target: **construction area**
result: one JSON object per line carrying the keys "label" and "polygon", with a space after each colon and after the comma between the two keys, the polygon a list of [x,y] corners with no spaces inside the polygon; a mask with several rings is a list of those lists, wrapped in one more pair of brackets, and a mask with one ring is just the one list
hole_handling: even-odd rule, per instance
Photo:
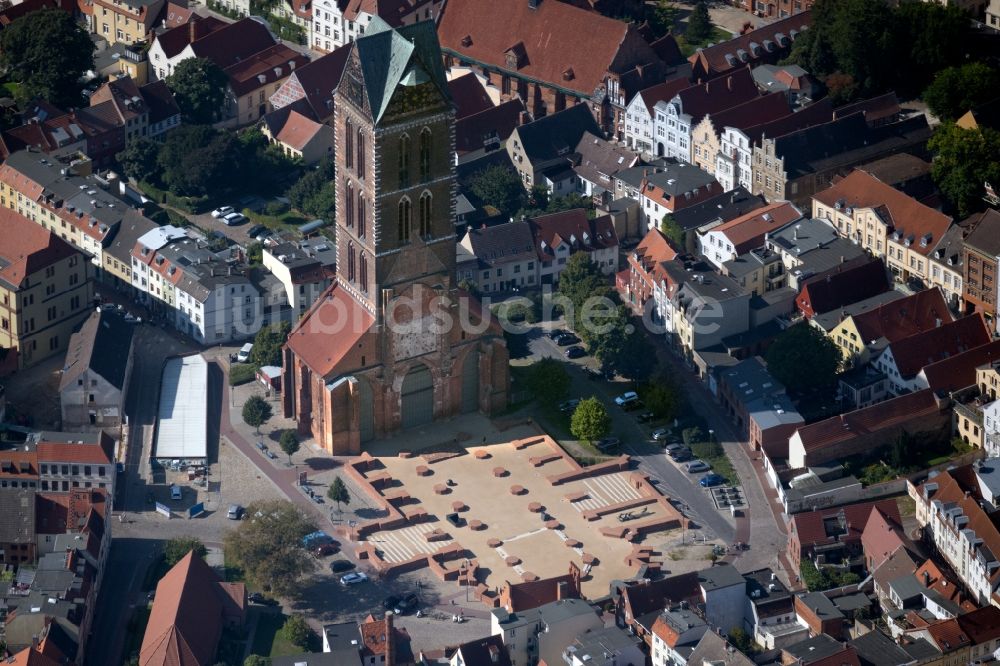
{"label": "construction area", "polygon": [[346,471],[388,515],[353,526],[350,536],[357,544],[358,555],[382,573],[397,572],[428,566],[441,578],[474,588],[476,597],[490,607],[499,605],[499,589],[508,584],[550,579],[578,569],[580,590],[585,597],[602,597],[613,580],[632,577],[643,566],[656,568],[662,565],[662,555],[646,544],[663,542],[684,526],[685,517],[638,472],[632,471],[626,455],[584,469],[546,435],[537,435],[500,443],[465,445],[455,442],[375,457],[368,452],[348,463]]}

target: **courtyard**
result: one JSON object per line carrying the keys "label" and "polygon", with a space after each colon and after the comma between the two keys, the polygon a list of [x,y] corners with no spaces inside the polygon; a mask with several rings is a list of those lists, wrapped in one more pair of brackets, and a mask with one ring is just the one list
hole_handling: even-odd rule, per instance
{"label": "courtyard", "polygon": [[666,556],[648,544],[668,542],[680,533],[684,518],[640,473],[633,471],[627,455],[584,469],[548,437],[525,425],[480,442],[466,436],[439,443],[392,440],[378,443],[347,465],[347,472],[384,511],[384,516],[354,526],[359,555],[381,571],[403,571],[429,565],[440,578],[475,587],[486,605],[494,604],[496,591],[506,582],[517,583],[565,575],[574,564],[581,572],[581,591],[585,597],[606,595],[610,581],[632,577],[643,563],[659,568]]}

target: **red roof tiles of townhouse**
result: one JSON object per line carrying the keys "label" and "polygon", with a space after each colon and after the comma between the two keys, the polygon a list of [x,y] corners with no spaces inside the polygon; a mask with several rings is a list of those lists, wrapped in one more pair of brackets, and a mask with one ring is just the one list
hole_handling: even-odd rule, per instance
{"label": "red roof tiles of townhouse", "polygon": [[860,169],[856,169],[847,176],[828,188],[815,194],[814,199],[830,207],[838,206],[859,209],[879,209],[880,216],[888,226],[890,238],[898,234],[901,241],[910,240],[910,250],[926,256],[931,252],[952,224],[950,217],[925,205]]}
{"label": "red roof tiles of townhouse", "polygon": [[[811,24],[811,11],[805,11],[769,24],[739,36],[699,50],[689,58],[690,62],[710,75],[722,74],[743,66],[746,62],[759,59],[769,52],[767,45],[769,43],[774,47],[770,50],[787,48],[797,35]],[[745,58],[740,57],[741,50]],[[757,45],[756,53],[753,45]]]}
{"label": "red roof tiles of townhouse", "polygon": [[814,661],[803,662],[808,664],[808,666],[861,666],[861,662],[854,647],[849,645],[838,652]]}
{"label": "red roof tiles of townhouse", "polygon": [[176,27],[185,24],[190,21],[194,14],[193,10],[186,5],[186,0],[183,2],[167,2],[164,7],[161,14],[164,26],[168,29]]}
{"label": "red roof tiles of townhouse", "polygon": [[68,13],[72,14],[75,7],[76,3],[70,0],[24,0],[23,2],[8,7],[0,12],[0,26],[6,26],[18,19],[31,13],[44,9],[60,9]]}
{"label": "red roof tiles of townhouse", "polygon": [[669,599],[673,602],[701,600],[702,596],[698,572],[689,572],[654,581],[626,585],[622,591],[625,603],[634,618],[664,607],[664,600]]}
{"label": "red roof tiles of townhouse", "polygon": [[579,250],[594,251],[618,246],[618,240],[610,216],[604,216],[591,220],[584,209],[574,209],[532,218],[529,223],[539,258],[544,261],[552,261],[554,249],[562,239],[573,247],[571,252]]}
{"label": "red roof tiles of townhouse", "polygon": [[986,606],[958,616],[957,620],[959,625],[964,631],[974,645],[983,645],[1000,638],[1000,609],[995,606]]}
{"label": "red roof tiles of townhouse", "polygon": [[[603,82],[630,33],[637,40],[643,41],[631,25],[561,2],[548,0],[531,7],[528,2],[497,2],[493,0],[463,0],[446,4],[439,22],[438,32],[441,45],[444,50],[486,65],[506,70],[516,69],[518,74],[585,95],[589,98]],[[507,65],[509,60],[517,61],[514,66]]]}
{"label": "red roof tiles of townhouse", "polygon": [[365,13],[371,16],[377,16],[393,27],[401,26],[404,18],[409,14],[432,3],[434,0],[347,0],[342,12],[347,20],[357,21],[359,14]]}
{"label": "red roof tiles of townhouse", "polygon": [[[273,37],[266,27],[257,21],[248,17],[234,23],[226,24],[191,43],[192,49],[196,57],[207,58],[223,69],[234,66],[251,58],[255,55],[276,45]],[[204,24],[204,20],[189,24],[196,30],[201,30]],[[184,30],[184,26],[174,30]]]}
{"label": "red roof tiles of townhouse", "polygon": [[7,658],[3,663],[7,666],[58,666],[62,663],[54,658],[44,655],[38,648],[32,647],[28,647]]}
{"label": "red roof tiles of townhouse", "polygon": [[475,73],[471,72],[450,80],[448,86],[455,109],[455,117],[456,121],[470,115],[494,108],[493,102]]}
{"label": "red roof tiles of townhouse", "polygon": [[890,344],[891,353],[900,377],[906,379],[914,377],[924,367],[960,354],[991,342],[992,336],[981,313],[976,313],[951,322],[945,322],[940,326],[907,337]]}
{"label": "red roof tiles of townhouse", "polygon": [[[574,573],[568,573],[557,576],[531,581],[525,581],[513,583],[506,582],[501,592],[502,597],[505,592],[509,603],[508,612],[514,612],[523,611],[539,607],[563,598],[579,598],[580,592],[574,578]],[[568,589],[560,588],[565,584]]]}
{"label": "red roof tiles of townhouse", "polygon": [[0,238],[5,239],[0,249],[0,259],[4,260],[5,265],[0,266],[0,279],[15,287],[19,287],[26,277],[52,264],[74,255],[78,252],[65,241],[16,212],[6,208],[0,208]]}
{"label": "red roof tiles of townhouse", "polygon": [[906,424],[907,422],[940,412],[940,408],[932,390],[926,389],[901,396],[868,407],[825,419],[799,428],[796,433],[801,439],[806,454],[864,435]]}
{"label": "red roof tiles of townhouse", "polygon": [[928,624],[926,629],[940,650],[945,653],[952,652],[972,644],[968,636],[955,618],[951,618]]}
{"label": "red roof tiles of townhouse", "polygon": [[784,118],[792,113],[787,96],[782,93],[769,93],[749,100],[710,115],[709,116],[717,134],[722,132],[725,127],[733,127],[741,130],[750,127]]}
{"label": "red roof tiles of townhouse", "polygon": [[978,609],[977,605],[967,597],[963,590],[963,585],[947,577],[932,559],[928,559],[914,571],[914,575],[920,585],[935,591],[946,599],[957,605],[966,613]]}
{"label": "red roof tiles of townhouse", "polygon": [[[99,432],[97,441],[82,439],[75,440],[67,437],[56,439],[54,435],[72,435],[72,433],[42,433],[42,437],[37,444],[37,450],[40,460],[47,461],[89,464],[111,464],[114,460],[114,440],[104,432]],[[90,438],[89,434],[85,436]]]}
{"label": "red roof tiles of townhouse", "polygon": [[328,118],[333,112],[333,92],[338,86],[351,50],[351,44],[346,44],[331,52],[296,68],[289,81],[285,82],[282,86],[288,85],[292,77],[296,79],[310,106],[318,119]]}
{"label": "red roof tiles of townhouse", "polygon": [[203,17],[196,14],[187,22],[165,31],[155,36],[155,40],[168,58],[173,58],[196,39],[200,39],[231,24],[211,16]]}
{"label": "red roof tiles of townhouse", "polygon": [[672,261],[678,256],[677,252],[670,244],[665,235],[653,226],[643,238],[639,244],[628,256],[629,263],[635,266],[641,279],[649,285],[664,272],[663,262]]}
{"label": "red roof tiles of townhouse", "polygon": [[836,273],[816,276],[807,280],[796,300],[799,308],[807,318],[817,314],[829,312],[872,297],[887,291],[891,288],[886,275],[885,265],[880,259],[873,257],[862,257],[861,261],[845,267]]}
{"label": "red roof tiles of townhouse", "polygon": [[308,57],[282,44],[273,44],[224,69],[230,80],[230,87],[235,95],[239,97],[259,89],[266,85],[288,77],[296,68],[309,62]]}
{"label": "red roof tiles of townhouse", "polygon": [[787,201],[778,201],[740,216],[711,229],[724,235],[733,245],[737,254],[742,254],[760,246],[764,241],[764,237],[768,232],[775,231],[802,218],[802,213],[791,203]]}
{"label": "red roof tiles of townhouse", "polygon": [[313,372],[322,377],[328,376],[351,349],[366,338],[373,338],[374,317],[340,287],[334,283],[309,309],[289,336],[287,345]]}
{"label": "red roof tiles of townhouse", "polygon": [[925,366],[921,372],[930,389],[939,392],[949,392],[958,390],[975,384],[977,367],[1000,360],[1000,340],[995,340],[988,343]]}
{"label": "red roof tiles of townhouse", "polygon": [[654,109],[656,104],[661,101],[670,101],[677,93],[691,86],[689,79],[683,78],[675,78],[644,89],[639,92],[650,116],[654,116],[655,112]]}
{"label": "red roof tiles of townhouse", "polygon": [[722,77],[688,87],[676,94],[680,99],[682,112],[691,116],[692,127],[696,124],[707,114],[718,113],[762,96],[753,79],[749,66],[736,70]]}
{"label": "red roof tiles of townhouse", "polygon": [[868,344],[882,338],[891,343],[914,334],[937,327],[941,323],[954,321],[941,290],[934,287],[888,303],[853,316],[852,320],[863,343]]}
{"label": "red roof tiles of townhouse", "polygon": [[283,126],[275,138],[279,142],[297,150],[303,150],[308,144],[324,126],[293,110],[288,116]]}
{"label": "red roof tiles of townhouse", "polygon": [[[886,519],[898,525],[902,523],[898,507],[895,500],[881,500],[881,501],[841,506],[794,514],[791,518],[791,523],[797,535],[800,546],[805,547],[844,539],[860,539],[875,509]],[[843,517],[846,533],[839,535],[828,535],[826,529],[825,520],[834,517]]]}
{"label": "red roof tiles of townhouse", "polygon": [[909,548],[912,544],[906,536],[900,523],[888,518],[876,507],[872,507],[868,521],[861,536],[862,547],[865,555],[869,570],[874,571],[894,553],[898,548],[903,547]]}
{"label": "red roof tiles of townhouse", "polygon": [[456,150],[460,155],[484,148],[486,142],[495,138],[498,142],[506,139],[519,124],[525,107],[519,98],[514,98],[499,105],[462,118],[455,122]]}

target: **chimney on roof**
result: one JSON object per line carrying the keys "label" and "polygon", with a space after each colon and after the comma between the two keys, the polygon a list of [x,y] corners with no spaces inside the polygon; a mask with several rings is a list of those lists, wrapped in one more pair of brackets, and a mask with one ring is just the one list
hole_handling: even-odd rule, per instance
{"label": "chimney on roof", "polygon": [[386,640],[385,641],[385,666],[395,666],[395,649],[393,623],[393,612],[388,610],[385,614]]}
{"label": "chimney on roof", "polygon": [[924,586],[929,588],[930,586],[930,574],[928,571],[924,571],[923,574],[924,582]]}
{"label": "chimney on roof", "polygon": [[557,585],[557,600],[565,599],[570,597],[570,590],[568,582],[564,581],[560,581]]}
{"label": "chimney on roof", "polygon": [[539,4],[540,4],[541,0],[528,0],[528,7],[531,9],[537,9]]}

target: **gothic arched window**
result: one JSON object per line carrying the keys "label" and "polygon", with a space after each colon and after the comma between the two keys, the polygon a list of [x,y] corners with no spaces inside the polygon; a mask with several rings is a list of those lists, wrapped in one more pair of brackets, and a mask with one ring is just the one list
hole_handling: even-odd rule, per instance
{"label": "gothic arched window", "polygon": [[364,250],[360,254],[360,288],[362,292],[367,293],[368,291],[368,262]]}
{"label": "gothic arched window", "polygon": [[432,196],[430,192],[425,191],[420,197],[418,210],[419,220],[419,232],[421,237],[428,237],[431,233],[431,223],[432,201]]}
{"label": "gothic arched window", "polygon": [[345,120],[344,138],[345,140],[344,152],[345,156],[345,164],[346,168],[352,168],[353,162],[353,157],[354,135],[353,124],[349,118]]}
{"label": "gothic arched window", "polygon": [[431,145],[432,137],[431,130],[425,126],[421,132],[420,136],[419,157],[419,163],[421,180],[425,182],[430,179],[431,165]]}
{"label": "gothic arched window", "polygon": [[345,220],[346,226],[350,228],[354,226],[354,196],[352,183],[348,180],[345,184],[345,195],[344,199],[345,203]]}
{"label": "gothic arched window", "polygon": [[408,242],[410,238],[411,228],[411,200],[407,197],[403,197],[400,201],[398,208],[398,237],[400,242]]}
{"label": "gothic arched window", "polygon": [[404,134],[400,137],[399,144],[398,169],[399,171],[399,188],[405,188],[409,187],[410,177],[409,171],[410,163],[410,156],[411,142],[408,134]]}
{"label": "gothic arched window", "polygon": [[356,254],[353,242],[349,242],[347,247],[348,275],[348,281],[352,283],[356,282]]}

